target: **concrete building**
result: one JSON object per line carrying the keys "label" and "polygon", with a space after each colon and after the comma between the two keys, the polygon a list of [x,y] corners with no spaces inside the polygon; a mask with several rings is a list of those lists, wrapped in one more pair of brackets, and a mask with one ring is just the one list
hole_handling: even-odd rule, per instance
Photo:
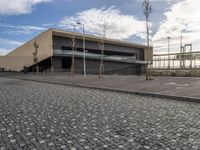
{"label": "concrete building", "polygon": [[[18,71],[23,71],[24,67],[27,67],[29,71],[35,71],[36,67],[33,60],[33,54],[35,50],[34,43],[35,43],[39,46],[37,54],[39,70],[42,71],[70,71],[72,64],[72,57],[74,54],[74,72],[78,74],[83,74],[83,35],[79,33],[68,32],[60,30],[54,29],[50,29],[45,31],[33,39],[27,42],[18,48],[4,56],[0,56],[0,68],[4,68],[5,70]],[[105,47],[103,58],[104,66],[104,74],[143,74],[145,71],[145,66],[152,61],[153,53],[153,47],[148,48],[144,45],[131,43],[123,41],[110,39],[104,39]],[[85,35],[86,56],[86,70],[87,74],[97,74],[99,71],[100,62],[101,58],[101,51],[99,45],[102,41],[103,38],[89,35]],[[72,38],[75,37],[75,49],[73,52],[72,44]]]}

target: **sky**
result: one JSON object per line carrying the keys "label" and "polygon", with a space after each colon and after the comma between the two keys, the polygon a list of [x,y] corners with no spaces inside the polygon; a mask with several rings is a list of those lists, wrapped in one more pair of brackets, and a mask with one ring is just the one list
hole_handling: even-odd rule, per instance
{"label": "sky", "polygon": [[[143,0],[0,0],[0,55],[4,55],[8,53],[39,34],[40,33],[50,28],[55,28],[69,31],[73,31],[74,24],[78,21],[85,25],[85,32],[92,35],[103,36],[104,30],[105,30],[105,37],[137,43],[146,44],[146,38],[145,19],[142,7]],[[200,8],[199,10],[200,0],[150,0],[153,12],[150,15],[150,29],[151,45],[154,46],[154,54],[163,53],[167,53],[167,46],[168,44],[167,37],[170,37],[170,52],[180,52],[180,38],[182,32],[183,44],[193,44],[193,50],[197,52],[200,48]],[[81,27],[76,25],[75,32],[82,32]]]}

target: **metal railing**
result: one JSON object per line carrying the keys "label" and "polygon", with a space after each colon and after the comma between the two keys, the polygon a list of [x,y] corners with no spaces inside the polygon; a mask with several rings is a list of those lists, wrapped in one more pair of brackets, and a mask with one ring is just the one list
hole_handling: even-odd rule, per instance
{"label": "metal railing", "polygon": [[178,76],[200,76],[200,51],[197,51],[193,52],[176,53],[166,54],[158,54],[153,56],[153,64],[150,69],[153,75],[159,75]]}

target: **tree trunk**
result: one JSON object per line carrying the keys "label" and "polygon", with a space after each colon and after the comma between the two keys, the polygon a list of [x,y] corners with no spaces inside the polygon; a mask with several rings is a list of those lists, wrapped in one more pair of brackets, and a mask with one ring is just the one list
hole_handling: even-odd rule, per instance
{"label": "tree trunk", "polygon": [[39,67],[37,63],[36,65],[36,71],[38,75],[39,73]]}

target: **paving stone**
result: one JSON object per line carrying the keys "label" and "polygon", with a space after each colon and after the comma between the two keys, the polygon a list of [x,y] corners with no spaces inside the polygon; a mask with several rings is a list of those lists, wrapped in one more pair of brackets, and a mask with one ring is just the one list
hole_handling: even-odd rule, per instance
{"label": "paving stone", "polygon": [[91,149],[120,149],[127,150],[132,149],[136,150],[140,149],[165,150],[177,150],[181,149],[186,150],[198,150],[200,147],[200,138],[199,133],[200,117],[199,112],[200,108],[200,104],[196,103],[157,98],[110,92],[65,86],[8,79],[0,77],[0,150],[15,149],[64,149],[68,150]]}

